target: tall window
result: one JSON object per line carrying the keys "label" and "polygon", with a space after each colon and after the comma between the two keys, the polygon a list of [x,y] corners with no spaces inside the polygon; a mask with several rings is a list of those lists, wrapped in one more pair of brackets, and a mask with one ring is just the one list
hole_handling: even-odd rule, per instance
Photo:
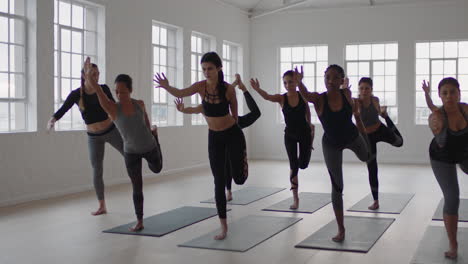
{"label": "tall window", "polygon": [[26,33],[25,26],[26,22],[25,13],[25,0],[2,0],[0,3],[0,94],[0,132],[8,132],[23,131],[27,130],[27,104],[28,100],[26,86],[26,71],[25,67],[26,47],[25,37]]}
{"label": "tall window", "polygon": [[[241,49],[240,45],[225,41],[224,40],[223,47],[223,64],[224,80],[230,84],[235,81],[235,74],[238,73],[242,76],[242,58]],[[236,93],[238,100],[238,115],[243,115],[243,95],[241,91],[236,86]],[[244,84],[248,85],[248,80],[243,80]]]}
{"label": "tall window", "polygon": [[416,81],[415,85],[416,93],[416,103],[415,120],[416,124],[427,124],[428,116],[430,115],[430,111],[427,107],[421,85],[423,80],[429,81],[431,85],[431,97],[435,105],[441,106],[442,103],[438,95],[438,84],[440,80],[446,77],[452,77],[457,78],[460,83],[461,97],[461,101],[468,102],[468,41],[446,41],[444,42],[426,42],[416,43]]}
{"label": "tall window", "polygon": [[[213,39],[203,34],[193,32],[191,38],[191,83],[195,83],[204,79],[203,72],[200,63],[203,54],[209,51],[214,49],[213,45],[211,45]],[[192,125],[201,125],[206,123],[202,115],[192,115]],[[191,102],[192,106],[196,106],[201,104],[201,100],[200,95],[196,94],[191,96]]]}
{"label": "tall window", "polygon": [[354,94],[357,98],[360,77],[371,77],[373,80],[373,94],[380,99],[380,106],[388,106],[387,110],[390,117],[396,122],[398,114],[397,95],[397,71],[398,47],[398,43],[387,43],[383,44],[370,44],[346,45],[346,69]]}
{"label": "tall window", "polygon": [[[98,39],[99,35],[104,36],[103,32],[98,32],[98,26],[99,10],[103,7],[85,4],[84,2],[55,0],[54,9],[54,55],[55,61],[54,65],[55,109],[57,110],[63,103],[71,91],[81,87],[81,71],[83,62],[86,56],[91,57],[92,62],[97,63],[101,74],[103,74],[104,66],[102,56],[98,51]],[[73,107],[56,125],[56,129],[61,130],[69,130],[84,129],[84,125],[78,107]]]}
{"label": "tall window", "polygon": [[[182,83],[182,76],[181,63],[176,63],[181,60],[180,35],[180,28],[162,23],[157,22],[153,22],[152,31],[153,65],[153,75],[157,73],[164,73],[171,84],[177,87],[180,87]],[[161,126],[183,126],[183,118],[182,113],[178,112],[173,102],[175,98],[166,92],[166,90],[157,88],[159,89],[152,89],[153,93],[152,114],[152,123]]]}
{"label": "tall window", "polygon": [[[280,93],[284,93],[287,92],[284,86],[282,77],[285,72],[289,70],[293,70],[296,67],[303,66],[304,74],[303,82],[310,92],[322,92],[326,90],[323,77],[325,71],[328,65],[328,46],[324,45],[316,45],[312,46],[288,47],[281,47],[280,52]],[[311,104],[308,105],[311,107],[311,120],[314,124],[319,122],[317,114]],[[284,124],[284,118],[280,111],[279,114],[279,118]]]}

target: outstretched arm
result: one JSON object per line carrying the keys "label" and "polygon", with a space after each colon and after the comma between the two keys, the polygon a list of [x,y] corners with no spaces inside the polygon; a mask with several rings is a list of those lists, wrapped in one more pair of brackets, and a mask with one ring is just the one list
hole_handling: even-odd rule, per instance
{"label": "outstretched arm", "polygon": [[178,89],[171,86],[170,85],[164,73],[160,74],[159,73],[155,75],[153,80],[156,86],[156,88],[162,88],[164,89],[172,95],[179,98],[190,96],[198,92],[199,83],[198,82],[194,84],[187,88],[182,89]]}
{"label": "outstretched arm", "polygon": [[305,100],[314,104],[316,104],[318,101],[320,96],[319,93],[315,92],[310,92],[308,91],[306,86],[304,85],[302,81],[303,77],[303,66],[301,66],[300,71],[299,71],[297,67],[294,69],[294,78],[298,86],[299,90],[299,91]]}
{"label": "outstretched arm", "polygon": [[85,61],[84,67],[85,77],[85,84],[86,86],[90,86],[94,88],[98,97],[99,102],[101,106],[104,110],[109,116],[112,120],[115,120],[117,111],[117,107],[116,103],[109,99],[105,92],[104,92],[102,88],[92,76],[92,67],[91,62],[89,56]]}
{"label": "outstretched arm", "polygon": [[425,97],[426,103],[428,107],[431,111],[432,112],[436,111],[438,108],[438,107],[434,105],[432,100],[431,97],[431,92],[430,83],[423,80],[422,87],[425,93]]}
{"label": "outstretched arm", "polygon": [[201,104],[195,107],[186,107],[185,108],[184,103],[182,98],[177,98],[174,102],[178,111],[179,111],[186,114],[196,114],[203,113],[203,109]]}
{"label": "outstretched arm", "polygon": [[253,89],[264,99],[269,101],[278,103],[282,105],[283,103],[283,97],[279,94],[275,94],[271,95],[269,94],[265,91],[260,88],[260,85],[258,79],[253,79],[253,77],[250,81],[250,83]]}

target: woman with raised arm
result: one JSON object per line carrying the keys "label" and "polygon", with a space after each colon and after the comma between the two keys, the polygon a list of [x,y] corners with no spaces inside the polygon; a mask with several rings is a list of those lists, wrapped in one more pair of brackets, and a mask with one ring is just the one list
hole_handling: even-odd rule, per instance
{"label": "woman with raised arm", "polygon": [[[332,186],[332,202],[336,219],[338,226],[338,234],[331,239],[336,242],[342,242],[345,238],[345,234],[342,192],[343,194],[343,185],[342,158],[344,149],[348,149],[354,152],[360,161],[367,162],[371,157],[369,143],[364,126],[360,117],[358,101],[353,99],[347,81],[345,84],[345,74],[343,69],[340,65],[333,64],[328,67],[325,72],[325,83],[327,91],[320,94],[316,92],[309,92],[302,82],[303,72],[296,69],[295,74],[299,87],[300,92],[307,101],[313,103],[324,130],[322,141],[323,154],[330,177]],[[352,121],[353,113],[356,121],[356,126]],[[343,85],[344,89],[339,89]]]}
{"label": "woman with raised arm", "polygon": [[142,100],[136,100],[130,97],[133,90],[132,80],[130,76],[123,74],[118,75],[115,80],[115,88],[118,101],[117,103],[109,99],[106,95],[103,90],[92,77],[92,69],[89,56],[85,62],[85,75],[86,85],[93,87],[96,91],[99,102],[102,107],[113,121],[122,136],[125,162],[128,174],[131,180],[133,189],[133,200],[137,222],[135,226],[130,228],[130,231],[139,231],[144,228],[143,221],[143,201],[142,158],[146,159],[149,167],[154,173],[159,173],[162,168],[162,155],[158,138],[156,126],[152,129]]}
{"label": "woman with raised arm", "polygon": [[[459,188],[456,164],[458,164],[464,173],[468,175],[468,106],[465,102],[460,102],[460,90],[458,81],[453,78],[449,77],[441,80],[438,86],[438,93],[443,105],[439,108],[428,105],[433,113],[429,116],[429,126],[433,133],[434,137],[430,144],[429,150],[431,165],[433,171],[442,191],[444,197],[443,218],[449,241],[449,250],[445,252],[445,256],[452,259],[456,258],[458,246],[457,239],[458,217],[458,212],[460,200],[459,195]],[[424,81],[422,85],[424,91],[430,91],[429,83]]]}
{"label": "woman with raised arm", "polygon": [[[243,93],[248,107],[250,111],[249,113],[243,116],[239,116],[238,120],[238,124],[241,129],[245,128],[251,125],[259,118],[261,114],[260,110],[257,105],[253,98],[242,81],[240,75],[236,73],[236,80],[232,84],[233,88],[237,86]],[[184,103],[182,98],[178,98],[173,102],[176,104],[177,110],[183,113],[188,114],[203,114],[203,105],[201,104],[195,107],[185,107]],[[232,179],[231,170],[227,167],[225,168],[226,178],[226,188],[227,192],[226,196],[227,201],[232,201]]]}
{"label": "woman with raised arm", "polygon": [[[367,164],[369,177],[369,181],[371,188],[372,195],[374,200],[373,204],[368,207],[371,210],[377,210],[379,206],[378,192],[379,188],[378,177],[378,168],[376,155],[377,151],[377,142],[385,142],[396,147],[401,147],[403,144],[403,139],[400,133],[388,115],[386,106],[380,108],[379,98],[373,95],[373,83],[372,78],[364,77],[359,80],[359,89],[360,115],[370,142],[372,158]],[[386,126],[379,120],[379,115],[385,119],[387,126]]]}
{"label": "woman with raised arm", "polygon": [[[75,104],[78,106],[82,117],[85,123],[88,136],[88,144],[89,156],[93,171],[93,182],[99,205],[98,209],[90,214],[95,216],[107,213],[104,192],[103,169],[103,162],[105,150],[105,143],[109,144],[123,155],[123,142],[120,134],[106,112],[102,108],[99,103],[95,88],[85,84],[84,69],[81,72],[81,87],[74,90],[68,95],[64,103],[54,114],[47,124],[47,129],[50,130],[54,127],[56,121],[60,120],[67,111]],[[91,64],[90,71],[90,76],[96,84],[99,79],[99,70],[97,64]],[[115,101],[108,86],[104,84],[99,86],[111,101]]]}
{"label": "woman with raised arm", "polygon": [[297,90],[297,83],[295,80],[293,71],[288,71],[283,74],[283,83],[287,92],[283,94],[277,94],[271,95],[261,89],[258,79],[251,79],[251,87],[258,92],[263,99],[277,103],[281,106],[286,126],[284,132],[284,141],[290,165],[290,177],[291,189],[293,193],[293,204],[289,207],[296,210],[299,206],[298,187],[298,173],[299,169],[306,169],[310,162],[315,126],[311,123],[310,114],[310,109],[308,105]]}
{"label": "woman with raised arm", "polygon": [[246,144],[244,135],[237,123],[238,118],[236,93],[233,86],[225,82],[222,70],[222,62],[219,56],[214,52],[208,52],[202,56],[201,63],[202,69],[206,80],[194,83],[190,87],[180,90],[171,86],[164,74],[156,74],[155,79],[156,86],[164,89],[174,96],[179,98],[189,96],[197,93],[201,96],[203,112],[207,122],[209,130],[208,139],[208,146],[210,165],[214,177],[215,189],[215,197],[217,210],[221,225],[221,233],[213,238],[220,241],[226,237],[228,229],[226,217],[226,197],[225,192],[226,180],[226,165],[231,169],[231,174],[236,184],[243,184],[246,180],[248,176],[248,168],[246,150]]}

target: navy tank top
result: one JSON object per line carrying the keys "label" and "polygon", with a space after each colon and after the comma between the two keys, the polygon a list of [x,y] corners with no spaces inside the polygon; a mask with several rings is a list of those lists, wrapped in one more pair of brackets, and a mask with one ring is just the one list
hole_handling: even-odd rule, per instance
{"label": "navy tank top", "polygon": [[285,133],[302,134],[306,133],[310,133],[310,127],[306,119],[306,108],[309,105],[305,102],[300,94],[298,94],[299,101],[297,106],[293,107],[289,104],[288,99],[287,93],[283,94],[284,100],[284,104],[282,110],[284,117],[286,125],[285,129]]}

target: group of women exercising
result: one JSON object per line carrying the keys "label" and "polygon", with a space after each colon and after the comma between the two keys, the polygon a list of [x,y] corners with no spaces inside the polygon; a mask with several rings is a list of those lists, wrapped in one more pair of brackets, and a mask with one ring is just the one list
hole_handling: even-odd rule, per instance
{"label": "group of women exercising", "polygon": [[[313,104],[324,131],[322,139],[323,156],[330,176],[332,188],[332,203],[339,231],[331,240],[341,243],[345,238],[343,207],[343,186],[342,155],[344,148],[353,151],[359,160],[367,163],[371,191],[374,200],[368,209],[376,211],[379,207],[378,187],[377,142],[385,142],[396,147],[404,145],[402,136],[388,115],[386,107],[379,104],[379,98],[372,95],[373,83],[371,78],[362,78],[359,82],[359,98],[353,98],[343,68],[333,63],[325,71],[326,93],[309,92],[304,84],[302,67],[283,73],[283,83],[287,92],[283,94],[270,94],[261,89],[258,79],[250,79],[251,86],[263,99],[280,104],[285,121],[284,142],[289,160],[290,170],[289,176],[293,195],[293,204],[289,207],[296,210],[299,206],[298,187],[298,169],[306,169],[310,161],[315,129],[311,121],[309,102]],[[131,77],[125,74],[118,75],[115,80],[116,103],[108,86],[98,84],[99,72],[97,65],[91,63],[88,57],[82,70],[81,87],[71,92],[62,106],[53,116],[48,124],[49,130],[76,103],[87,126],[89,155],[93,169],[94,184],[100,207],[92,215],[106,214],[107,210],[104,198],[103,167],[104,145],[108,142],[123,155],[128,174],[133,186],[133,199],[138,223],[130,231],[138,231],[144,228],[143,222],[142,159],[146,159],[151,170],[157,174],[162,168],[162,156],[156,126],[151,127],[143,101],[130,98],[133,89]],[[221,58],[214,52],[208,52],[201,58],[201,66],[206,80],[197,82],[184,89],[173,88],[163,73],[155,75],[155,87],[164,89],[176,98],[175,103],[179,111],[188,114],[203,114],[208,124],[208,145],[210,166],[214,179],[216,205],[222,231],[213,238],[220,241],[227,236],[226,201],[232,199],[231,186],[232,179],[237,184],[243,184],[248,178],[246,143],[242,129],[254,123],[261,115],[259,108],[238,74],[231,85],[224,81]],[[457,232],[459,197],[456,163],[468,174],[468,105],[460,101],[460,90],[458,81],[453,78],[444,78],[439,84],[438,88],[443,107],[434,106],[430,97],[429,83],[423,83],[427,103],[432,113],[429,118],[429,126],[435,136],[429,147],[432,168],[444,195],[444,220],[451,248],[444,255],[449,258],[457,257]],[[250,112],[243,116],[238,116],[238,104],[235,91],[236,86],[242,91]],[[182,98],[195,94],[201,96],[203,104],[193,107],[185,107]],[[381,122],[379,116],[385,121],[386,125]]]}

